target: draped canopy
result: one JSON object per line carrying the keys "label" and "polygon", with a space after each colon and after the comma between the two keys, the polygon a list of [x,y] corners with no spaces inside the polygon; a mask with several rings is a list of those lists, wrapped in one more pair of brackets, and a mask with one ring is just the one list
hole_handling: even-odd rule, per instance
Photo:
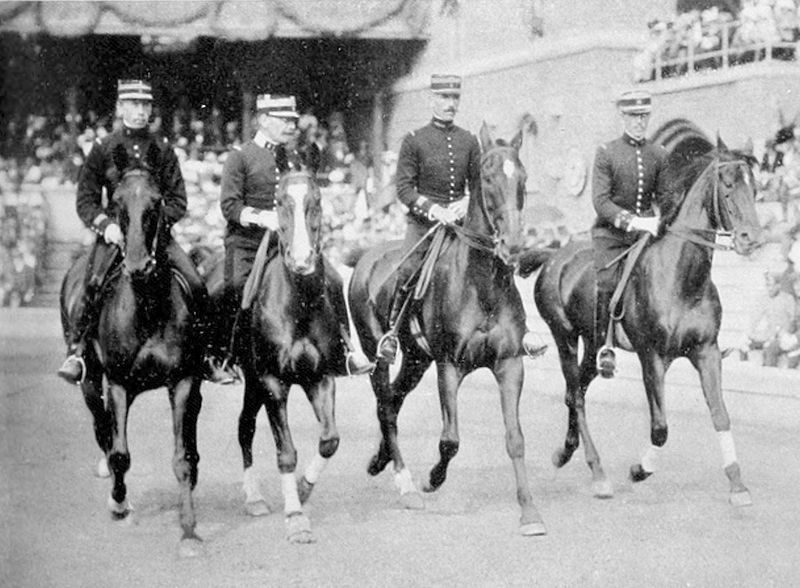
{"label": "draped canopy", "polygon": [[26,34],[46,33],[54,36],[75,37],[89,34],[108,35],[139,35],[153,37],[166,36],[187,41],[203,35],[233,40],[258,40],[270,37],[316,37],[323,36],[367,38],[426,39],[431,0],[194,0],[190,1],[104,1],[94,2],[58,1],[0,1],[0,31],[11,31]]}

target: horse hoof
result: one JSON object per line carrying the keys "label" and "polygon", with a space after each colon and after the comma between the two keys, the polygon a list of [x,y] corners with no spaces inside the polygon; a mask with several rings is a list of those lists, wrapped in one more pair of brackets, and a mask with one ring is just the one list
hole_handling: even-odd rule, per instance
{"label": "horse hoof", "polygon": [[752,506],[753,504],[751,496],[748,490],[744,490],[742,491],[732,492],[729,498],[730,504],[737,507],[741,507]]}
{"label": "horse hoof", "polygon": [[614,494],[613,486],[610,481],[606,480],[597,480],[592,483],[592,492],[594,497],[602,499],[606,499],[613,498]]}
{"label": "horse hoof", "polygon": [[248,515],[253,517],[257,517],[269,515],[271,511],[270,510],[267,504],[264,500],[256,500],[258,501],[248,502],[245,503],[245,509]]}
{"label": "horse hoof", "polygon": [[375,476],[383,471],[390,460],[382,458],[382,456],[377,452],[371,459],[368,465],[367,471],[370,476]]}
{"label": "horse hoof", "polygon": [[567,453],[564,449],[558,449],[553,453],[552,457],[552,461],[553,465],[557,468],[561,468],[569,462],[571,458],[571,453]]}
{"label": "horse hoof", "polygon": [[648,472],[644,470],[640,463],[635,465],[631,466],[629,475],[631,482],[640,482],[645,480],[651,476],[653,472]]}
{"label": "horse hoof", "polygon": [[417,492],[407,492],[400,495],[400,502],[404,509],[411,510],[423,510],[425,507],[424,501],[421,495]]}
{"label": "horse hoof", "polygon": [[436,491],[440,488],[441,484],[441,483],[435,485],[429,481],[424,483],[423,482],[421,490],[425,493],[431,493]]}
{"label": "horse hoof", "polygon": [[543,522],[539,521],[522,524],[520,526],[520,532],[522,536],[541,536],[547,534],[546,528]]}
{"label": "horse hoof", "polygon": [[108,466],[107,460],[105,456],[100,458],[100,459],[95,470],[95,476],[99,478],[107,478],[111,476]]}
{"label": "horse hoof", "polygon": [[120,503],[116,502],[110,495],[107,503],[112,520],[119,521],[127,519],[133,510],[133,509],[128,500],[124,500]]}
{"label": "horse hoof", "polygon": [[286,539],[293,544],[309,544],[316,541],[311,531],[310,521],[306,515],[300,512],[291,514],[286,517]]}
{"label": "horse hoof", "polygon": [[178,557],[182,559],[189,559],[203,556],[205,553],[205,549],[201,540],[196,536],[181,539],[178,548]]}
{"label": "horse hoof", "polygon": [[297,486],[298,496],[301,504],[305,504],[308,499],[309,498],[314,487],[314,484],[308,482],[304,475],[302,476],[298,482]]}

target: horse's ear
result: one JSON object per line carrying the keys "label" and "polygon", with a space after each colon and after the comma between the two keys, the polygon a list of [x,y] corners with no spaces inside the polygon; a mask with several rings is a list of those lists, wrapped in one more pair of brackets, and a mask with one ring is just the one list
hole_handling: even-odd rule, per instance
{"label": "horse's ear", "polygon": [[127,169],[129,158],[127,151],[125,147],[122,143],[118,143],[113,150],[112,155],[112,160],[115,166],[120,173]]}
{"label": "horse's ear", "polygon": [[316,174],[321,164],[321,152],[318,145],[314,142],[307,144],[305,153],[306,165],[314,174]]}
{"label": "horse's ear", "polygon": [[487,123],[483,121],[479,134],[480,141],[482,149],[485,152],[489,150],[494,145],[494,141],[489,130]]}
{"label": "horse's ear", "polygon": [[718,152],[721,151],[728,151],[728,147],[727,146],[721,138],[719,134],[720,133],[717,134],[716,147]]}
{"label": "horse's ear", "polygon": [[513,147],[518,152],[522,146],[523,136],[522,130],[519,130],[515,136],[514,136],[510,142],[511,147]]}
{"label": "horse's ear", "polygon": [[155,142],[150,142],[147,152],[145,156],[145,164],[148,170],[154,173],[159,167],[161,152],[158,146]]}

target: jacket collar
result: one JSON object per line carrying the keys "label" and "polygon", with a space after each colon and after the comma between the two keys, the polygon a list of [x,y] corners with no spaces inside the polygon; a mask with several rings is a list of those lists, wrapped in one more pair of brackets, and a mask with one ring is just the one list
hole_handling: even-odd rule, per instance
{"label": "jacket collar", "polygon": [[635,147],[639,147],[645,144],[647,140],[644,138],[640,139],[636,139],[625,133],[624,132],[622,138],[625,143]]}
{"label": "jacket collar", "polygon": [[277,145],[269,141],[264,133],[260,130],[256,132],[256,133],[252,141],[258,146],[262,148],[266,148],[273,152],[274,152]]}

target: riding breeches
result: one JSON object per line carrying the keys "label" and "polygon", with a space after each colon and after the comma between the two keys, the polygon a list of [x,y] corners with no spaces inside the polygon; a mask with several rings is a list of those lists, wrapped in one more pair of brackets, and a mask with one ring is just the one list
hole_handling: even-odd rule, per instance
{"label": "riding breeches", "polygon": [[419,243],[421,239],[425,236],[433,225],[424,223],[409,214],[407,227],[404,240],[400,252],[401,258],[408,256],[400,265],[396,271],[397,280],[396,292],[405,291],[407,292],[412,285],[408,283],[421,266],[427,252],[430,247],[431,241],[430,237]]}
{"label": "riding breeches", "polygon": [[626,233],[620,230],[603,227],[594,227],[591,232],[592,240],[594,266],[596,271],[598,292],[609,293],[613,292],[620,280],[624,259],[619,257],[636,242],[638,237],[637,233]]}

